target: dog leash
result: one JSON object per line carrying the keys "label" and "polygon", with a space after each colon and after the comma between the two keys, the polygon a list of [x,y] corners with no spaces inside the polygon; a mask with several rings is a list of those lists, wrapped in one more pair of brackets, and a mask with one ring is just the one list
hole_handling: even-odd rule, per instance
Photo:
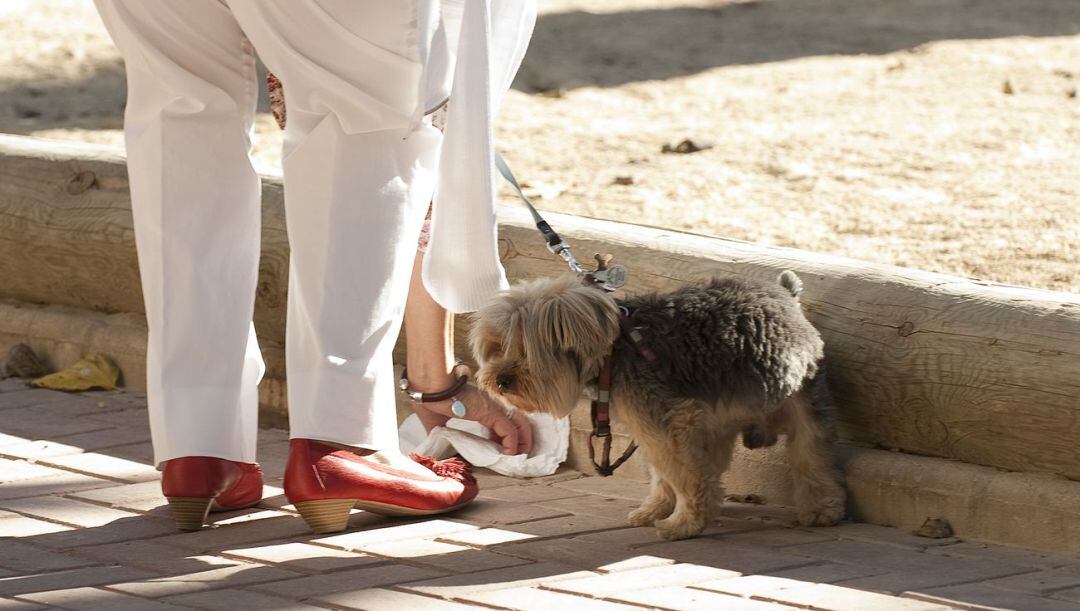
{"label": "dog leash", "polygon": [[[496,151],[495,164],[503,178],[510,184],[530,213],[550,252],[561,257],[580,278],[584,285],[611,292],[624,285],[628,275],[625,267],[618,265],[610,265],[611,255],[596,254],[597,270],[586,272],[571,253],[569,245],[557,234],[540,214],[526,195],[503,157]],[[611,462],[612,434],[610,419],[610,404],[612,373],[612,354],[605,358],[598,375],[596,395],[591,402],[591,417],[593,429],[589,436],[588,451],[590,461],[600,476],[609,476],[632,456],[638,447],[632,439],[618,460]],[[635,328],[630,327],[625,308],[620,307],[620,327],[623,334],[637,349],[644,358],[651,363],[657,357],[643,344],[641,333]],[[601,458],[597,463],[595,446],[597,439],[602,440]]]}
{"label": "dog leash", "polygon": [[[608,265],[610,255],[593,271],[585,271],[574,257],[569,246],[540,214],[524,192],[504,158],[496,151],[495,156],[495,165],[500,173],[516,192],[521,201],[529,211],[537,228],[544,240],[550,252],[559,256],[568,264],[569,268],[579,276],[584,284],[612,292],[625,284],[628,276],[626,268],[620,265]],[[601,255],[596,255],[599,263]]]}

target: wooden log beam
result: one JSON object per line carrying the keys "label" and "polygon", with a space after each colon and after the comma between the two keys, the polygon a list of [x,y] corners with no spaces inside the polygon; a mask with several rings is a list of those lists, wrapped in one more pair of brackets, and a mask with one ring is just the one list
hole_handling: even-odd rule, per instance
{"label": "wooden log beam", "polygon": [[[812,321],[825,335],[832,387],[840,406],[842,434],[848,440],[918,454],[950,458],[1016,471],[1053,473],[1080,481],[1080,450],[1075,431],[1080,430],[1080,296],[1007,286],[784,249],[627,224],[550,214],[549,221],[572,243],[579,258],[587,259],[593,252],[609,252],[631,269],[630,291],[665,290],[718,275],[739,275],[772,281],[782,269],[795,269],[807,285],[802,300]],[[142,312],[123,157],[116,149],[0,136],[0,297],[110,312]],[[279,348],[283,337],[287,257],[280,179],[264,177],[263,248],[255,322],[265,346],[275,351],[269,375],[281,379]],[[500,209],[501,250],[507,270],[515,281],[562,272],[562,264],[547,253],[526,215],[515,207]]]}

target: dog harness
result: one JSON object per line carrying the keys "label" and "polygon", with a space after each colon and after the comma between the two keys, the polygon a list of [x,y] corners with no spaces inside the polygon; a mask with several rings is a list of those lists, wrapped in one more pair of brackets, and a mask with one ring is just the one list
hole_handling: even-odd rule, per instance
{"label": "dog harness", "polygon": [[[610,419],[610,403],[614,348],[614,344],[611,352],[606,356],[601,366],[596,382],[596,394],[591,403],[591,416],[593,428],[589,438],[589,457],[597,473],[602,476],[609,476],[632,456],[638,446],[633,440],[613,464],[610,458],[612,439]],[[651,349],[644,343],[644,339],[638,328],[631,326],[629,312],[625,306],[619,305],[620,337],[627,340],[647,362],[653,363],[658,359]],[[596,459],[595,443],[598,438],[602,440],[601,458],[599,464]],[[609,255],[603,264],[610,260]]]}

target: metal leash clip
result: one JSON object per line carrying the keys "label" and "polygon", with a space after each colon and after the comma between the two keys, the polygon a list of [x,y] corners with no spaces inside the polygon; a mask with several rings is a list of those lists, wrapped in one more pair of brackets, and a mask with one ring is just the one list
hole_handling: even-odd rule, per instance
{"label": "metal leash clip", "polygon": [[594,257],[597,263],[597,270],[585,273],[583,277],[583,283],[612,292],[624,286],[629,275],[627,269],[621,265],[610,265],[613,255],[596,253]]}

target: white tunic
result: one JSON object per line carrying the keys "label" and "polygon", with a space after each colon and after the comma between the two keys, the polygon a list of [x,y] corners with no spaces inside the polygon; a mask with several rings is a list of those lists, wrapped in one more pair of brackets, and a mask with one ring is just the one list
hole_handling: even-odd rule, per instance
{"label": "white tunic", "polygon": [[[443,307],[452,312],[466,312],[476,310],[498,291],[509,287],[499,259],[495,207],[493,121],[501,99],[510,86],[524,56],[536,18],[536,0],[442,0],[440,26],[433,39],[429,60],[428,100],[433,106],[444,100],[447,89],[453,101],[449,107],[432,219],[431,237],[423,267],[423,280],[428,291]],[[439,65],[450,66],[450,71],[439,72]]]}

